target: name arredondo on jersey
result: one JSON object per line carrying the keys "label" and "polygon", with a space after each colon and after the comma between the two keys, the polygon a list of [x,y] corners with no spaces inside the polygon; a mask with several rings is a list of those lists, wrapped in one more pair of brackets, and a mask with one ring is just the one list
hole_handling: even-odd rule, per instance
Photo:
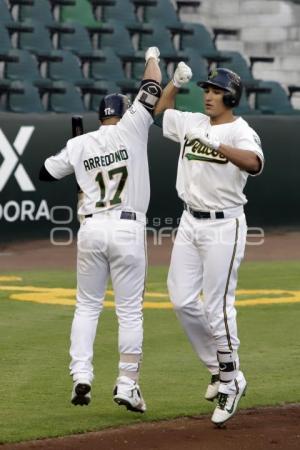
{"label": "name arredondo on jersey", "polygon": [[197,139],[190,140],[189,142],[186,138],[184,145],[183,153],[183,157],[187,158],[190,161],[200,161],[216,163],[220,164],[224,164],[228,163],[228,159],[221,153],[204,144]]}
{"label": "name arredondo on jersey", "polygon": [[88,171],[99,168],[104,167],[110,166],[111,164],[126,160],[128,159],[128,154],[125,148],[111,153],[100,156],[96,156],[92,158],[87,159],[83,161],[84,166],[86,171]]}

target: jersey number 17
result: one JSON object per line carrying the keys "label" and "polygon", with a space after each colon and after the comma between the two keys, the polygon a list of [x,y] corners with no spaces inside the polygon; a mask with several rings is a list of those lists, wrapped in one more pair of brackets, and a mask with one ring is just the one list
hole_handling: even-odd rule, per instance
{"label": "jersey number 17", "polygon": [[118,184],[112,193],[111,198],[104,202],[106,196],[107,188],[102,172],[98,173],[95,179],[99,186],[100,190],[100,200],[96,202],[96,207],[104,207],[113,206],[122,203],[121,195],[127,180],[128,174],[127,167],[125,166],[112,169],[107,172],[108,174],[109,180],[113,180],[118,175],[120,175]]}

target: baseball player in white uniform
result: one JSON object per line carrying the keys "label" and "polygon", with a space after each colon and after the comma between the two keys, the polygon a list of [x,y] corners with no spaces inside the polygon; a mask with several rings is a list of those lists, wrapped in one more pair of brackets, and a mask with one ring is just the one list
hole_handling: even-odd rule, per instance
{"label": "baseball player in white uniform", "polygon": [[[258,134],[240,117],[235,117],[232,108],[238,105],[242,92],[242,84],[239,76],[228,69],[219,68],[210,72],[207,81],[199,83],[204,89],[206,114],[182,112],[167,108],[163,116],[163,132],[164,136],[180,144],[176,189],[184,205],[184,209],[172,253],[168,279],[169,293],[177,315],[190,341],[198,356],[211,373],[211,380],[204,397],[211,401],[217,398],[217,405],[212,416],[212,422],[220,426],[233,416],[241,396],[245,393],[247,382],[239,366],[238,348],[239,343],[234,302],[238,269],[244,254],[247,229],[243,206],[247,201],[243,191],[249,174],[258,175],[263,169],[264,159]],[[190,68],[183,63],[180,63],[172,81],[166,87],[157,106],[157,113],[168,107],[172,108],[178,88],[192,76]]]}
{"label": "baseball player in white uniform", "polygon": [[94,376],[93,371],[93,347],[99,316],[103,308],[104,297],[109,276],[111,277],[115,295],[115,304],[119,327],[118,343],[120,356],[119,363],[119,372],[113,393],[113,399],[117,404],[126,406],[128,410],[144,413],[146,407],[138,383],[142,352],[143,330],[143,318],[142,307],[146,270],[145,215],[149,204],[150,192],[147,152],[148,131],[153,121],[153,111],[161,93],[161,74],[159,66],[159,50],[155,47],[151,47],[145,52],[146,65],[143,79],[138,95],[130,108],[127,96],[119,94],[108,95],[102,100],[99,110],[101,125],[98,130],[69,140],[66,146],[60,153],[47,159],[39,177],[44,180],[60,179],[74,172],[77,182],[83,193],[78,214],[84,217],[78,235],[77,278],[77,302],[72,326],[70,353],[71,357],[70,372],[73,378],[73,387],[71,401],[74,405],[88,405],[91,399],[91,387]]}

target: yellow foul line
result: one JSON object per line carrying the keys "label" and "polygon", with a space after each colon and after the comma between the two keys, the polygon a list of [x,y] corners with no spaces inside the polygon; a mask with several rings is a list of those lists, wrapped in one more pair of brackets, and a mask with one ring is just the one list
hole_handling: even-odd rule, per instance
{"label": "yellow foul line", "polygon": [[[0,286],[0,291],[12,292],[8,295],[10,300],[27,301],[48,304],[75,305],[76,290],[72,288],[52,288],[32,286],[17,286],[5,284]],[[237,297],[242,296],[249,297],[245,299],[236,299],[235,306],[247,306],[300,303],[300,290],[261,289],[251,290],[240,289],[236,291]],[[167,293],[159,292],[146,292],[144,304],[144,308],[157,309],[171,309],[172,305],[170,301]],[[14,277],[0,276],[0,282],[7,281],[22,281],[21,277]],[[103,304],[107,307],[114,307],[114,302],[110,300],[106,300]],[[113,290],[108,290],[105,295],[110,297],[114,295]],[[164,299],[168,301],[152,301],[147,299]]]}

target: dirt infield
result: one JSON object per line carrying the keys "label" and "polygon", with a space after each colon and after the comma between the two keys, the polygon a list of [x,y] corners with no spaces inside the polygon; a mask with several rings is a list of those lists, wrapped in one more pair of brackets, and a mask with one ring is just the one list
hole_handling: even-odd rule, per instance
{"label": "dirt infield", "polygon": [[[66,246],[62,245],[52,245],[49,240],[35,240],[37,241],[21,242],[4,245],[0,245],[0,270],[27,270],[39,268],[40,269],[58,269],[62,268],[71,269],[75,269],[76,265],[76,244],[75,240],[71,245]],[[300,260],[300,232],[276,232],[266,234],[262,243],[260,237],[248,239],[248,244],[246,248],[245,261],[252,261],[289,260]],[[160,243],[158,239],[156,243],[152,237],[148,239],[148,256],[150,265],[164,265],[169,264],[172,246],[172,240],[168,238],[162,238]]]}
{"label": "dirt infield", "polygon": [[[240,411],[223,429],[216,428],[210,423],[210,418],[206,416],[182,418],[174,420],[155,423],[147,423],[62,438],[50,439],[13,444],[0,445],[0,450],[133,450],[266,450],[270,449],[281,450],[295,450],[300,448],[300,404],[271,408],[263,408]],[[0,271],[26,270],[35,269],[76,269],[76,243],[68,246],[53,246],[47,241],[33,241],[0,246]],[[300,232],[275,232],[266,234],[262,245],[247,245],[245,261],[292,260],[300,260]],[[171,239],[162,239],[162,245],[153,245],[153,239],[148,239],[149,261],[151,265],[164,265],[169,263],[172,245]]]}
{"label": "dirt infield", "polygon": [[267,408],[253,409],[242,411],[229,422],[226,427],[219,429],[213,426],[207,416],[185,418],[155,423],[148,423],[120,428],[55,439],[50,439],[0,446],[1,450],[146,450],[266,450],[270,449],[279,450],[295,450],[300,448],[300,405],[291,405],[278,408]]}

